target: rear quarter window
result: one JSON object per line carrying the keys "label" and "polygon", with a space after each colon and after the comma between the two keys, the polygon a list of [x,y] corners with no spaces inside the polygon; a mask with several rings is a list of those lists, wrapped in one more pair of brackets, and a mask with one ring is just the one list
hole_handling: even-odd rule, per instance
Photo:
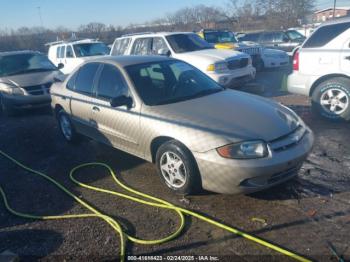
{"label": "rear quarter window", "polygon": [[310,37],[305,43],[303,47],[304,48],[312,48],[321,47],[327,44],[335,38],[350,28],[350,22],[345,23],[329,25],[328,25],[321,27],[313,33]]}

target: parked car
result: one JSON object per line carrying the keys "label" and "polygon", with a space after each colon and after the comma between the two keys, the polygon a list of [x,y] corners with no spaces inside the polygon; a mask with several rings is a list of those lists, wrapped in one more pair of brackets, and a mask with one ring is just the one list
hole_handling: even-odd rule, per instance
{"label": "parked car", "polygon": [[263,65],[261,56],[262,54],[262,47],[256,43],[250,42],[239,42],[233,32],[226,30],[210,30],[204,29],[197,34],[202,38],[209,43],[214,45],[218,49],[223,49],[234,50],[245,53],[251,56],[253,65],[259,72],[262,68],[262,64]]}
{"label": "parked car", "polygon": [[161,178],[169,188],[179,193],[188,194],[201,188],[220,193],[248,193],[268,188],[290,179],[296,175],[311,149],[313,144],[313,133],[293,111],[273,101],[246,93],[224,88],[198,69],[185,62],[162,56],[119,56],[99,59],[87,62],[74,72],[62,83],[55,83],[52,89],[52,105],[64,138],[71,143],[81,134],[139,157],[156,164]]}
{"label": "parked car", "polygon": [[0,53],[0,112],[6,115],[12,115],[21,109],[23,110],[29,108],[48,106],[50,105],[50,88],[55,79],[61,77],[61,74],[56,66],[51,63],[46,56],[38,52],[30,51],[18,51],[14,52],[4,52]]}
{"label": "parked car", "polygon": [[196,67],[219,83],[227,87],[235,87],[255,79],[256,71],[252,65],[251,56],[237,51],[229,50],[216,50],[213,45],[209,44],[194,33],[143,33],[141,34],[127,35],[123,37],[116,39],[111,50],[111,55],[161,55],[170,56],[184,61]]}
{"label": "parked car", "polygon": [[290,64],[290,58],[287,53],[281,50],[266,48],[262,48],[262,57],[261,55],[262,61],[261,68],[274,68],[286,66]]}
{"label": "parked car", "polygon": [[241,34],[239,39],[242,41],[251,41],[256,42],[264,46],[264,47],[281,50],[287,52],[291,57],[295,50],[304,42],[306,38],[296,30],[287,30],[285,31],[270,31]]}
{"label": "parked car", "polygon": [[305,95],[311,97],[312,104],[312,108],[326,118],[336,120],[350,120],[350,18],[346,18],[327,22],[320,26],[306,41],[294,56],[293,67],[294,71],[288,78],[288,92]]}
{"label": "parked car", "polygon": [[87,60],[100,56],[109,55],[110,49],[102,42],[96,40],[88,39],[83,40],[65,41],[54,42],[46,44],[49,48],[48,55],[49,59],[57,66],[61,65],[61,70],[64,74],[68,74],[72,72],[75,68]]}

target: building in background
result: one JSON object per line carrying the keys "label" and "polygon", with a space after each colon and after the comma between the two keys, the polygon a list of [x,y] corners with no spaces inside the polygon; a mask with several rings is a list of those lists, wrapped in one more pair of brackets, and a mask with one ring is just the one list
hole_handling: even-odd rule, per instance
{"label": "building in background", "polygon": [[[333,13],[334,11],[332,7],[329,8],[317,11],[314,14],[314,22],[323,22],[333,18]],[[346,6],[348,7],[337,7],[335,11],[335,17],[337,17],[350,16],[350,6]]]}

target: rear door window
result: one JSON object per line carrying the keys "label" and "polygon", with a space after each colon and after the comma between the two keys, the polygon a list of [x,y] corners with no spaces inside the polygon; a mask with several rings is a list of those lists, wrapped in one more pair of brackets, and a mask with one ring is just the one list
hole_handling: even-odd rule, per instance
{"label": "rear door window", "polygon": [[131,40],[130,38],[125,38],[121,39],[117,39],[113,48],[111,55],[116,56],[121,55],[125,55],[126,52]]}
{"label": "rear door window", "polygon": [[88,95],[92,95],[95,76],[100,64],[96,63],[90,63],[81,67],[78,74],[76,78],[74,90],[80,93]]}
{"label": "rear door window", "polygon": [[348,23],[343,23],[324,26],[315,31],[305,43],[303,47],[304,48],[312,48],[321,47],[327,44],[335,38],[350,28],[350,22],[346,22]]}
{"label": "rear door window", "polygon": [[151,47],[152,42],[152,38],[138,38],[140,39],[136,39],[134,42],[131,54],[134,55],[150,55],[152,54]]}

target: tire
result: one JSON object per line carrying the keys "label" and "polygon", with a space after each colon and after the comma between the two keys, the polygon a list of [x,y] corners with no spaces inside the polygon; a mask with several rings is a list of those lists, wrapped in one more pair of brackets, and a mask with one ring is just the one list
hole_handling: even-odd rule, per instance
{"label": "tire", "polygon": [[9,106],[5,104],[1,95],[0,96],[0,115],[7,116],[7,117],[12,116],[16,115],[15,114],[15,113],[14,109],[10,108]]}
{"label": "tire", "polygon": [[57,120],[59,125],[59,129],[61,134],[65,140],[69,143],[75,143],[79,141],[79,136],[77,132],[76,132],[69,116],[63,109],[59,111],[57,115]]}
{"label": "tire", "polygon": [[201,188],[201,181],[197,165],[195,160],[193,156],[189,150],[184,146],[180,143],[174,140],[172,140],[167,142],[160,146],[157,152],[156,157],[156,162],[158,173],[165,184],[177,194],[187,195],[197,193]]}
{"label": "tire", "polygon": [[342,77],[335,77],[319,84],[314,91],[312,95],[312,107],[313,111],[319,114],[323,117],[330,120],[335,121],[350,121],[350,79]]}

